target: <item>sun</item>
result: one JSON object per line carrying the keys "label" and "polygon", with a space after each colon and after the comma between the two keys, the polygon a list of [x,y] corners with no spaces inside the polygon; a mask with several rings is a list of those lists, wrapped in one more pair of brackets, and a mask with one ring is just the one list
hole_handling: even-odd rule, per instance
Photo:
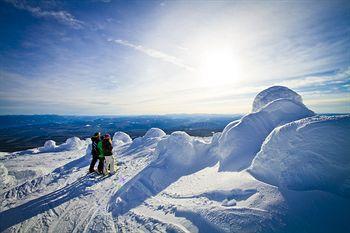
{"label": "sun", "polygon": [[199,59],[198,74],[199,72],[199,82],[203,85],[224,85],[236,83],[239,81],[241,75],[239,58],[237,56],[231,49],[220,48],[218,49],[209,49],[204,51],[201,55]]}

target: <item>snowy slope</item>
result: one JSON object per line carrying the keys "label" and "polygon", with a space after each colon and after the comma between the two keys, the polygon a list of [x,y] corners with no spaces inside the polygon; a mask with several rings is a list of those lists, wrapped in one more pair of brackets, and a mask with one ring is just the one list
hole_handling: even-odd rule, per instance
{"label": "snowy slope", "polygon": [[[60,167],[60,163],[53,163],[53,159],[49,160],[52,165],[58,166],[47,171],[45,175],[29,179],[24,183],[9,189],[1,193],[1,220],[6,219],[6,221],[1,221],[1,231],[10,228],[5,231],[20,231],[43,232],[51,231],[56,232],[81,232],[85,229],[89,229],[89,231],[106,231],[115,232],[115,228],[112,219],[106,210],[106,207],[111,195],[117,191],[125,182],[145,167],[151,158],[151,153],[147,151],[126,157],[126,159],[120,158],[119,175],[105,178],[101,177],[91,177],[86,174],[90,160],[90,153],[85,149],[73,151],[75,156],[73,159],[67,152],[21,155],[25,157],[31,157],[31,161],[38,163],[41,159],[40,156],[46,156],[57,157],[62,160],[67,159],[66,163]],[[11,155],[1,162],[6,166],[14,159],[19,167],[26,166],[28,160],[23,163]],[[126,148],[117,148],[115,153]]]}
{"label": "snowy slope", "polygon": [[0,231],[7,232],[350,232],[348,220],[350,213],[349,180],[350,169],[349,150],[349,116],[319,117],[302,103],[301,96],[286,87],[272,87],[258,94],[253,103],[253,112],[227,125],[223,132],[214,134],[212,138],[192,137],[182,131],[167,135],[160,129],[152,128],[143,136],[133,140],[124,132],[116,132],[113,137],[114,149],[118,170],[116,175],[107,177],[86,174],[91,157],[90,151],[91,141],[72,138],[61,145],[49,140],[43,147],[9,154],[1,152],[0,161],[1,200],[0,213]]}

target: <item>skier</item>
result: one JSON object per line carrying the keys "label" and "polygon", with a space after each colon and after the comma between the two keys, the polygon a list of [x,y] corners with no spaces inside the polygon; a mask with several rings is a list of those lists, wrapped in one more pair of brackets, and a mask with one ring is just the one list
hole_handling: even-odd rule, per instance
{"label": "skier", "polygon": [[92,145],[91,151],[92,159],[89,169],[89,173],[95,172],[95,170],[94,168],[97,161],[99,157],[99,153],[100,154],[97,146],[100,140],[100,134],[101,133],[97,132],[91,137]]}
{"label": "skier", "polygon": [[109,169],[111,175],[113,175],[115,173],[114,164],[114,160],[112,150],[113,149],[112,142],[111,138],[109,134],[106,134],[102,142],[103,149],[103,153],[105,158],[105,161],[103,171],[104,175],[107,175],[108,169]]}
{"label": "skier", "polygon": [[102,136],[100,141],[98,142],[97,146],[99,153],[98,159],[99,159],[98,169],[98,173],[101,174],[103,173],[104,166],[104,162],[105,158],[104,159],[103,143],[104,137]]}

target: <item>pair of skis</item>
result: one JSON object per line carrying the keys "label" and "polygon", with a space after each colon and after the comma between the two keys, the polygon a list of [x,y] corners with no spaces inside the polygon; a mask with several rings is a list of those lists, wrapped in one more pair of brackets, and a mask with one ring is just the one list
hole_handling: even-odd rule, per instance
{"label": "pair of skis", "polygon": [[110,173],[106,175],[95,170],[94,172],[90,172],[89,170],[88,175],[93,176],[102,176],[105,177],[103,176],[109,177],[107,176],[112,176],[117,173],[110,174],[112,173]]}

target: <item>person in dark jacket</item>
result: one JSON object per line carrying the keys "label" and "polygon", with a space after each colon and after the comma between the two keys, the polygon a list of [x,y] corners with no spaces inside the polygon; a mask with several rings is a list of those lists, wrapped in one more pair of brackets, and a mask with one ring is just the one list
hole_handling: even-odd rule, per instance
{"label": "person in dark jacket", "polygon": [[114,164],[113,152],[112,151],[113,149],[112,142],[111,138],[109,134],[106,134],[102,142],[103,152],[103,153],[105,160],[103,171],[104,175],[107,175],[109,168],[109,172],[112,176],[115,173]]}
{"label": "person in dark jacket", "polygon": [[100,134],[98,131],[97,134],[96,132],[92,138],[91,136],[92,145],[91,150],[92,160],[89,169],[89,173],[91,173],[95,171],[95,169],[94,168],[96,163],[99,158],[99,155],[100,153],[98,149],[98,144],[100,141]]}

